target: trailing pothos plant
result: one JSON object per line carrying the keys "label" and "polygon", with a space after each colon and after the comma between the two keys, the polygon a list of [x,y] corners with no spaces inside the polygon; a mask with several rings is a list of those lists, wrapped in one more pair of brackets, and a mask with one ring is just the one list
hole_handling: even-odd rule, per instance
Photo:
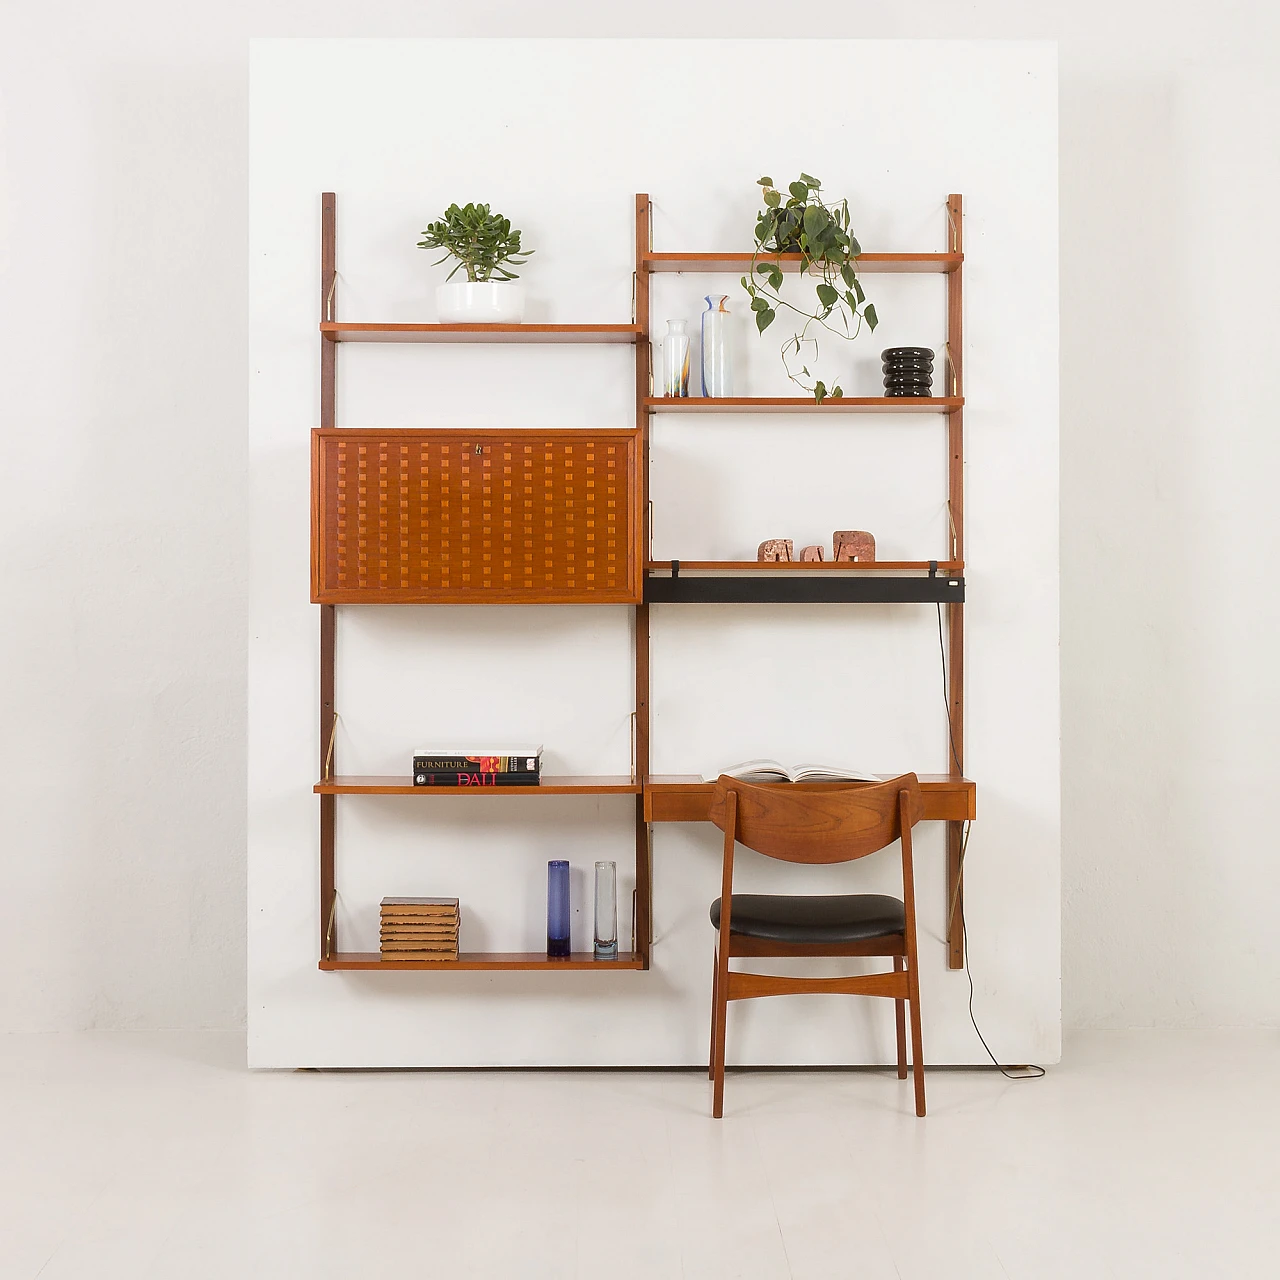
{"label": "trailing pothos plant", "polygon": [[422,233],[423,237],[417,246],[426,249],[443,249],[446,254],[433,265],[440,265],[452,257],[458,262],[446,279],[451,279],[460,270],[465,270],[468,282],[509,281],[518,277],[509,267],[522,265],[533,251],[521,248],[521,232],[512,228],[510,220],[491,210],[489,205],[469,203],[462,207],[455,203],[448,207],[440,219],[429,224]]}
{"label": "trailing pothos plant", "polygon": [[[867,303],[854,265],[861,250],[851,228],[847,199],[829,204],[823,199],[820,180],[801,172],[799,179],[789,184],[786,198],[769,177],[759,179],[765,207],[758,215],[750,274],[740,281],[750,297],[758,331],[763,334],[783,307],[803,318],[803,325],[783,342],[780,350],[788,377],[821,403],[825,399],[843,397],[842,387],[814,379],[800,359],[803,341],[817,342],[809,333],[815,325],[849,341],[856,337],[864,324],[873,331],[879,321],[873,304]],[[780,257],[783,253],[800,254],[800,272],[816,278],[817,305],[809,310],[780,296],[783,279]],[[801,363],[797,373],[793,361]]]}

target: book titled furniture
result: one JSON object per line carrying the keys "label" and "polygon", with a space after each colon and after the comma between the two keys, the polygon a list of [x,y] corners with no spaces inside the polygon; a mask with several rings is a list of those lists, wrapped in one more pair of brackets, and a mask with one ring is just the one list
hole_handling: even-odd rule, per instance
{"label": "book titled furniture", "polygon": [[[322,196],[320,427],[312,432],[311,599],[320,606],[319,753],[320,757],[319,960],[321,969],[588,970],[648,969],[650,960],[652,823],[708,820],[713,787],[698,775],[650,776],[649,607],[651,603],[933,602],[947,607],[949,742],[955,773],[920,777],[925,819],[946,821],[948,902],[958,902],[962,824],[975,814],[975,786],[964,777],[964,566],[961,197],[948,197],[949,245],[943,253],[861,255],[859,272],[941,272],[947,281],[948,395],[934,397],[845,397],[817,403],[810,397],[668,399],[652,395],[649,300],[650,276],[656,272],[744,273],[751,253],[654,253],[651,242],[649,198],[636,196],[634,310],[630,324],[374,324],[336,321],[336,197]],[[416,795],[426,803],[445,803],[470,788],[414,787],[412,776],[349,776],[337,772],[335,688],[337,608],[347,605],[624,604],[633,608],[634,710],[633,766],[630,775],[541,776],[538,785],[485,788],[485,804],[509,797],[627,795],[634,797],[635,872],[634,945],[615,959],[597,960],[591,952],[553,959],[541,953],[458,953],[454,959],[383,961],[378,953],[342,951],[336,915],[335,846],[338,795]],[[941,416],[948,453],[949,545],[937,559],[887,562],[814,561],[779,563],[652,560],[649,523],[649,427],[652,414],[666,412],[909,413]],[[635,425],[626,429],[340,429],[336,422],[337,350],[350,342],[624,344],[635,348]],[[964,963],[959,912],[953,908],[947,945],[950,968]],[[799,255],[781,255],[782,270],[799,270]]]}

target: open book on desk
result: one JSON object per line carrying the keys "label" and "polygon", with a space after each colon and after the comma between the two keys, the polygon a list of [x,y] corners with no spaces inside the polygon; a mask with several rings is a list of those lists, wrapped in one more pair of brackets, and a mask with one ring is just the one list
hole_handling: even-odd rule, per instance
{"label": "open book on desk", "polygon": [[776,760],[762,759],[745,762],[723,770],[717,775],[705,778],[705,782],[715,782],[719,776],[727,776],[750,783],[863,781],[875,784],[883,780],[877,775],[854,769],[816,764],[797,764],[789,768]]}

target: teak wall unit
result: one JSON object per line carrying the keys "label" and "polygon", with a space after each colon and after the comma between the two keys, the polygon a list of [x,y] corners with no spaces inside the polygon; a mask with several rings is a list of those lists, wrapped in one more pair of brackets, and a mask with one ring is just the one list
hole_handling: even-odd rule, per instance
{"label": "teak wall unit", "polygon": [[[649,604],[688,602],[927,602],[947,605],[949,739],[954,773],[921,776],[927,818],[947,822],[947,901],[958,902],[962,828],[974,816],[976,789],[963,775],[963,580],[962,201],[956,194],[947,199],[950,233],[946,253],[861,255],[860,272],[943,273],[947,283],[947,396],[911,400],[852,396],[817,404],[809,397],[666,400],[652,395],[648,288],[652,272],[745,273],[751,253],[654,253],[649,198],[636,196],[634,310],[631,324],[373,324],[336,321],[336,199],[322,196],[320,425],[312,440],[312,600],[320,606],[320,771],[319,964],[324,970],[605,970],[649,968],[651,937],[651,823],[706,820],[711,788],[695,775],[650,776]],[[545,776],[538,787],[488,789],[486,804],[514,796],[619,794],[634,796],[635,892],[632,951],[598,962],[590,952],[559,960],[535,953],[460,953],[456,961],[383,961],[378,954],[340,950],[335,871],[336,796],[340,795],[413,795],[433,804],[470,792],[413,787],[411,777],[337,775],[335,698],[336,610],[342,604],[628,604],[634,608],[633,646],[635,679],[633,769],[631,776]],[[653,562],[649,549],[649,420],[654,412],[936,413],[946,417],[951,544],[938,560],[859,563]],[[336,348],[347,341],[626,344],[635,350],[635,426],[626,430],[442,429],[403,430],[339,429],[335,420]],[[964,964],[959,910],[949,920],[948,965]],[[781,255],[783,270],[798,271],[798,255]]]}

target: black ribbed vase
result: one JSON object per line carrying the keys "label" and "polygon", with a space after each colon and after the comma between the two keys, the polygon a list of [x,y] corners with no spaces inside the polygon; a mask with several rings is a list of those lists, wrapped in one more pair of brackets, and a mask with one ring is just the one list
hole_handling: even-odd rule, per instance
{"label": "black ribbed vase", "polygon": [[926,398],[932,396],[932,380],[934,353],[932,349],[913,347],[886,348],[882,353],[885,397],[919,397]]}

